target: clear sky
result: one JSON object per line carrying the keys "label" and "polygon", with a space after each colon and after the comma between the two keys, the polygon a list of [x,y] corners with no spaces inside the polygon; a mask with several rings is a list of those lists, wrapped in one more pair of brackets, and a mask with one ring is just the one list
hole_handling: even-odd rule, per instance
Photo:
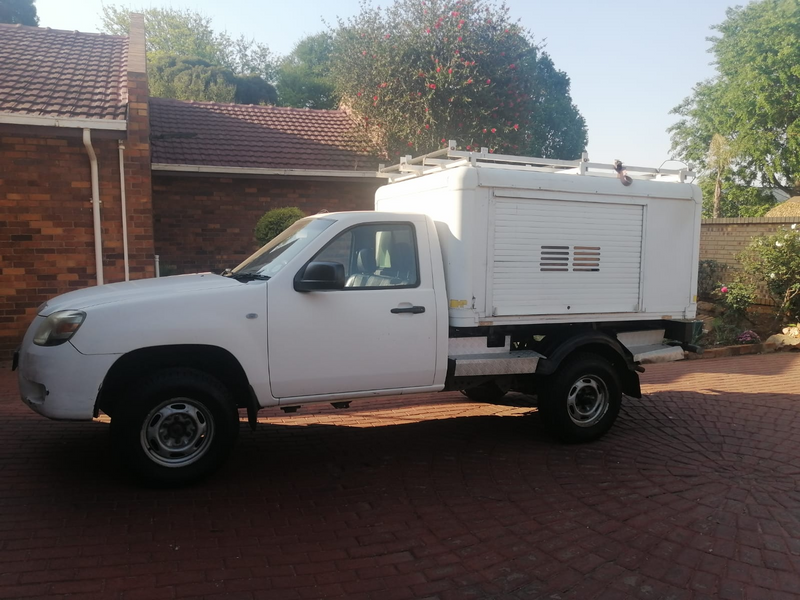
{"label": "clear sky", "polygon": [[[724,21],[726,7],[737,4],[736,0],[618,0],[607,2],[599,0],[506,0],[512,15],[542,43],[558,68],[566,72],[572,80],[572,97],[587,122],[589,134],[589,155],[592,161],[609,162],[617,158],[630,165],[657,167],[669,157],[670,140],[666,130],[676,119],[668,112],[690,93],[694,84],[715,74],[706,38],[713,33],[709,27]],[[234,36],[243,34],[269,46],[276,54],[287,54],[303,36],[325,29],[324,22],[335,24],[337,17],[346,18],[358,12],[358,0],[135,0],[118,4],[135,7],[167,6],[197,10],[211,17],[216,30],[226,30]],[[101,0],[36,0],[41,26],[68,30],[99,31]],[[375,5],[385,4],[385,0],[374,0]]]}

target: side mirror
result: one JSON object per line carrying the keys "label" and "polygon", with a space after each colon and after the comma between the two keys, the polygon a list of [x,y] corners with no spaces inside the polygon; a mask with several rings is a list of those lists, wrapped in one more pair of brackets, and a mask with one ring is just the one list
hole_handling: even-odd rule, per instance
{"label": "side mirror", "polygon": [[344,288],[346,279],[344,265],[334,262],[311,262],[295,276],[294,283],[294,289],[299,292],[305,292],[323,290],[339,290]]}

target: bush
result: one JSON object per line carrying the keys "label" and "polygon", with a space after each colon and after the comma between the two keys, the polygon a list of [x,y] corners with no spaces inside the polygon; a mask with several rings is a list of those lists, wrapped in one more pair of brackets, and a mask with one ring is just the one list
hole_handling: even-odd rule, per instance
{"label": "bush", "polygon": [[298,220],[306,216],[303,211],[296,207],[284,207],[271,210],[265,213],[259,220],[254,230],[255,239],[262,245],[266,244]]}
{"label": "bush", "polygon": [[729,265],[713,260],[703,260],[699,262],[697,295],[699,299],[710,302],[716,300],[716,295],[720,287],[719,282],[723,280]]}
{"label": "bush", "polygon": [[748,309],[754,302],[757,295],[756,285],[738,278],[733,282],[720,288],[718,294],[719,302],[724,309],[724,315],[728,317],[728,322],[739,321],[745,317]]}
{"label": "bush", "polygon": [[747,273],[756,281],[763,282],[772,298],[778,307],[779,316],[791,320],[796,320],[800,314],[800,230],[795,224],[789,228],[783,228],[774,234],[754,238],[749,247],[738,257]]}

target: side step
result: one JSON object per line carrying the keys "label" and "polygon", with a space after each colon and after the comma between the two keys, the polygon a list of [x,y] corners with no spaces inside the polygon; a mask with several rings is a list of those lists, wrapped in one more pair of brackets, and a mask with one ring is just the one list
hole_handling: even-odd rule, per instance
{"label": "side step", "polygon": [[684,360],[684,350],[678,346],[670,346],[663,344],[665,329],[619,333],[616,337],[634,356],[634,361],[644,364],[651,364]]}
{"label": "side step", "polygon": [[456,338],[450,339],[449,348],[449,358],[455,362],[455,376],[477,376],[526,374],[535,372],[538,362],[544,356],[537,352],[527,350],[510,352],[510,337],[506,335],[504,347],[487,347],[487,337]]}

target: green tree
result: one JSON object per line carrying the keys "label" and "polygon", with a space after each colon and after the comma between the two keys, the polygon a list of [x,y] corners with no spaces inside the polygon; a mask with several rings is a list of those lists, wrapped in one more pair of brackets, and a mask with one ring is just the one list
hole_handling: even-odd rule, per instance
{"label": "green tree", "polygon": [[338,100],[331,77],[331,54],[333,46],[333,39],[329,33],[321,33],[304,38],[296,45],[293,50],[281,63],[277,71],[277,86],[281,105],[303,108],[324,109],[332,109],[338,107]]}
{"label": "green tree", "polygon": [[720,181],[720,195],[719,210],[717,214],[714,213],[716,178],[712,176],[704,176],[699,179],[698,183],[703,195],[703,218],[722,217],[761,217],[776,205],[776,200],[769,189],[740,184],[729,177],[723,177]]}
{"label": "green tree", "polygon": [[150,60],[149,75],[150,94],[154,96],[173,99],[248,104],[275,104],[277,100],[275,89],[258,76],[236,76],[228,69],[214,65],[203,59],[182,57],[162,54],[157,54]]}
{"label": "green tree", "polygon": [[668,130],[672,133],[673,152],[683,160],[698,163],[704,171],[709,168],[707,151],[714,135],[718,134],[728,139],[737,149],[734,167],[736,180],[742,184],[759,183],[766,186],[779,188],[793,195],[800,193],[800,96],[797,92],[800,87],[800,4],[797,0],[758,0],[747,5],[728,9],[725,22],[714,27],[720,35],[709,38],[718,73],[715,78],[696,84],[692,94],[671,112],[682,118]]}
{"label": "green tree", "polygon": [[331,66],[333,83],[344,104],[365,123],[374,138],[387,148],[391,158],[407,153],[432,151],[452,139],[459,140],[467,149],[487,147],[492,151],[576,159],[586,146],[586,123],[569,97],[569,79],[532,40],[530,34],[510,19],[507,8],[486,0],[394,0],[384,11],[363,0],[359,14],[346,21],[340,20],[336,29]]}
{"label": "green tree", "polygon": [[[125,36],[129,30],[131,12],[144,13],[146,33],[147,55],[151,71],[155,76],[151,78],[152,95],[199,101],[222,101],[253,104],[267,103],[274,104],[277,100],[277,93],[269,82],[275,77],[275,59],[267,46],[242,37],[233,39],[225,32],[217,33],[213,30],[210,17],[189,9],[157,8],[140,9],[103,5],[101,18],[105,32]],[[230,94],[231,85],[235,90]]]}
{"label": "green tree", "polygon": [[32,26],[38,26],[39,21],[35,4],[35,0],[0,0],[0,23],[18,24]]}

